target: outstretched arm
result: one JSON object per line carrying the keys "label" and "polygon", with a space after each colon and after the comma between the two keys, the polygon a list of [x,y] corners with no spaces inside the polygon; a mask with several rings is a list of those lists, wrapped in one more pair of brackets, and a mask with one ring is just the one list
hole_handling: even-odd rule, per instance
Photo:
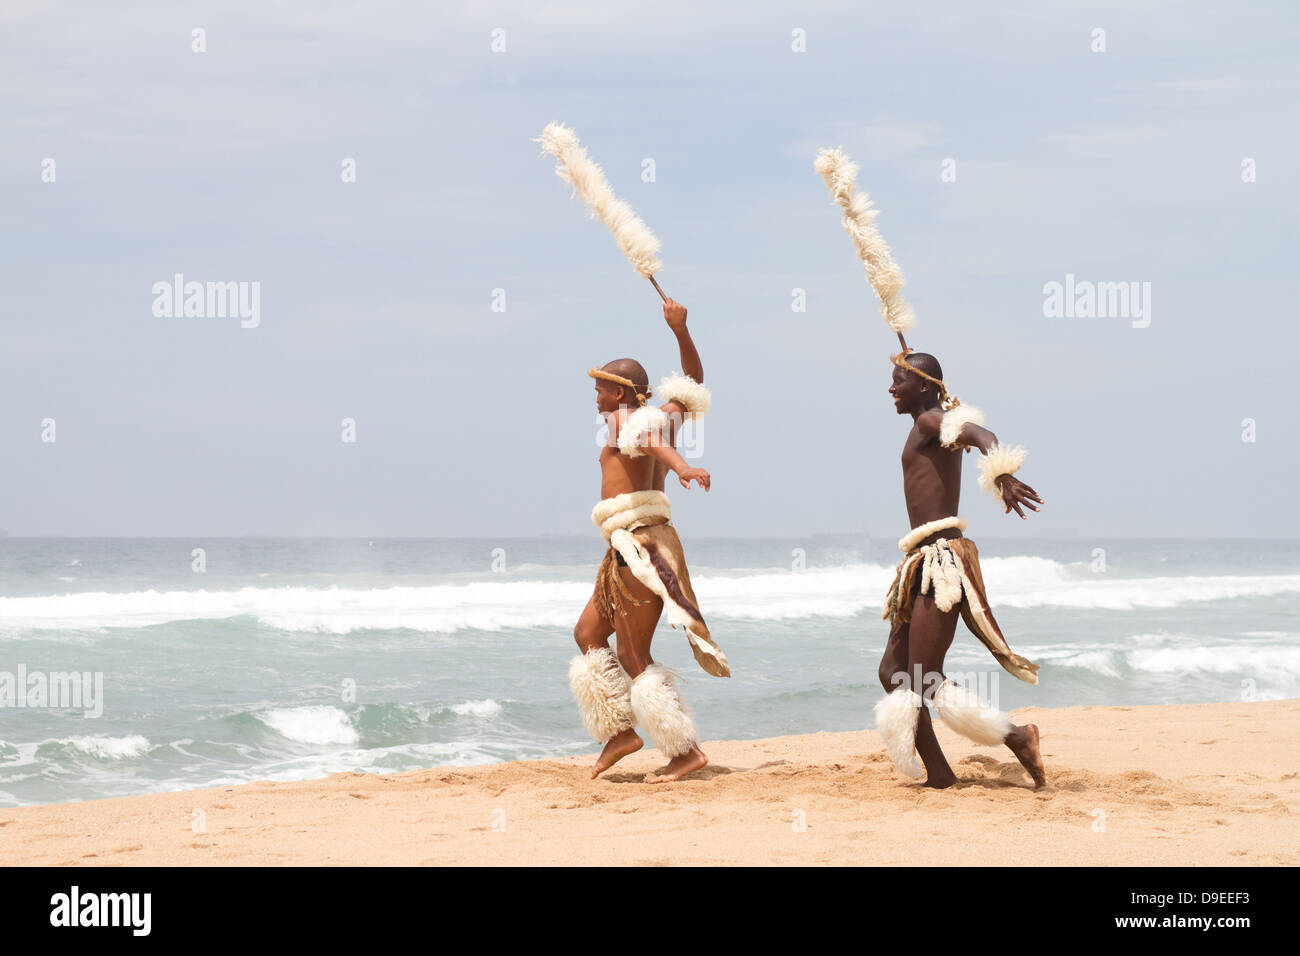
{"label": "outstretched arm", "polygon": [[663,303],[664,318],[678,340],[682,372],[699,384],[703,384],[704,378],[702,362],[687,327],[687,308],[671,298]]}
{"label": "outstretched arm", "polygon": [[[1010,473],[997,475],[995,482],[1007,514],[1013,510],[1023,519],[1027,518],[1022,507],[1038,513],[1043,500],[1032,488]],[[999,444],[996,434],[970,420],[962,424],[954,443],[968,450],[976,447],[985,456]],[[924,434],[936,437],[940,435],[943,413],[933,408],[918,417],[918,425]]]}
{"label": "outstretched arm", "polygon": [[966,448],[977,448],[983,453],[987,453],[992,446],[998,443],[997,437],[992,431],[972,422],[966,422],[962,427],[956,442]]}
{"label": "outstretched arm", "polygon": [[687,465],[685,461],[658,431],[650,433],[645,449],[646,453],[677,473],[679,480],[683,487],[689,489],[692,480],[696,481],[707,492],[710,487],[711,478],[708,472],[701,468],[693,468]]}

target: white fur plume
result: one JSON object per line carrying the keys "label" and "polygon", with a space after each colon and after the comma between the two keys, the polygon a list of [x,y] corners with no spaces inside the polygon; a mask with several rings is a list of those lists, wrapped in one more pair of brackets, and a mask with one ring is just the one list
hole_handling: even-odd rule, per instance
{"label": "white fur plume", "polygon": [[698,730],[692,711],[681,697],[671,671],[659,664],[651,664],[631,683],[631,703],[637,721],[646,731],[661,751],[670,758],[686,753],[698,742]]}
{"label": "white fur plume", "polygon": [[841,150],[825,148],[820,151],[815,162],[815,169],[825,180],[835,202],[844,210],[843,223],[867,272],[867,278],[881,301],[882,316],[895,332],[903,332],[914,326],[915,318],[911,308],[901,296],[905,280],[886,243],[873,222],[879,211],[873,209],[871,200],[865,192],[854,192],[855,180],[859,167]]}
{"label": "white fur plume", "polygon": [[981,458],[978,463],[979,472],[978,485],[998,502],[1003,503],[1002,494],[995,480],[1001,475],[1016,473],[1027,456],[1027,451],[1021,446],[1007,447],[995,442]]}
{"label": "white fur plume", "polygon": [[540,138],[544,152],[557,158],[556,172],[565,182],[570,184],[587,205],[593,218],[598,218],[609,228],[622,251],[640,275],[648,278],[661,270],[662,264],[657,257],[661,243],[627,203],[617,198],[599,165],[591,159],[571,128],[553,122],[545,127]]}

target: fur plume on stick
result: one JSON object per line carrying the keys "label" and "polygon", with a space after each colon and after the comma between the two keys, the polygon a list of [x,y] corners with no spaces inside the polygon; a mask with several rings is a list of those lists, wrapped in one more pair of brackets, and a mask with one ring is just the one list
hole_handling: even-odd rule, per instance
{"label": "fur plume on stick", "polygon": [[867,194],[861,191],[854,193],[855,179],[859,169],[842,150],[826,148],[819,152],[814,165],[815,171],[825,179],[833,199],[844,211],[842,223],[852,240],[866,271],[868,280],[881,301],[882,314],[889,327],[900,334],[914,326],[915,318],[911,308],[901,296],[905,280],[886,243],[873,222],[878,214]]}
{"label": "fur plume on stick", "polygon": [[544,151],[557,159],[556,173],[561,179],[570,184],[587,205],[593,218],[598,218],[609,228],[623,253],[640,275],[649,279],[663,267],[657,256],[661,243],[627,203],[617,198],[599,165],[591,159],[571,128],[553,122],[545,127],[540,138]]}

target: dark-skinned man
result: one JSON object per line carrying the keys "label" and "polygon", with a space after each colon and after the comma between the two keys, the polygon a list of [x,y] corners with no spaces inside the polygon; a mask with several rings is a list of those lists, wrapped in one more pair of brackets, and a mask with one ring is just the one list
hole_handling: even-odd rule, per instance
{"label": "dark-skinned man", "polygon": [[1039,510],[1042,500],[1035,491],[1014,476],[1025,456],[1024,449],[1003,447],[993,432],[983,427],[984,415],[948,394],[938,361],[931,355],[907,350],[895,356],[890,391],[897,413],[913,420],[902,454],[903,482],[911,532],[898,543],[904,556],[885,601],[885,617],[891,621],[891,630],[878,673],[887,697],[876,705],[877,726],[897,767],[905,774],[933,788],[951,787],[958,780],[940,748],[926,704],[931,704],[952,730],[983,745],[1006,745],[1029,773],[1036,789],[1046,784],[1036,725],[1014,726],[1008,716],[981,702],[975,694],[943,676],[944,658],[953,639],[958,615],[1008,672],[1027,683],[1037,683],[1037,666],[1011,652],[988,606],[975,543],[962,536],[967,522],[958,516],[963,451],[979,450],[980,485],[1004,505],[1005,513]]}
{"label": "dark-skinned man", "polygon": [[[699,665],[714,676],[730,676],[726,657],[710,636],[692,590],[681,544],[671,521],[671,505],[664,491],[668,470],[675,471],[684,489],[695,482],[708,492],[711,478],[705,469],[689,467],[673,447],[683,418],[704,416],[712,398],[703,385],[703,366],[686,325],[687,309],[673,300],[664,302],[664,318],[678,340],[683,373],[662,380],[656,390],[662,406],[647,403],[652,394],[644,367],[630,359],[620,359],[588,373],[595,381],[597,409],[609,426],[609,439],[601,454],[601,499],[591,516],[610,545],[598,572],[595,589],[573,632],[581,653],[570,664],[570,683],[584,723],[594,739],[604,745],[590,776],[595,777],[644,745],[634,726],[641,724],[670,762],[645,778],[648,783],[669,782],[704,767],[708,761],[698,744],[698,731],[692,712],[679,693],[672,672],[652,659],[649,647],[660,616],[666,611],[671,626],[684,629]],[[617,636],[617,654],[607,646],[610,634]]]}

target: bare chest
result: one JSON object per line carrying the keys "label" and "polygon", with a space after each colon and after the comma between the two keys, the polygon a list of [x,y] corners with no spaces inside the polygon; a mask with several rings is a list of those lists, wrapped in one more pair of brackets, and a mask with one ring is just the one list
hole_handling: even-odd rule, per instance
{"label": "bare chest", "polygon": [[960,477],[961,457],[960,451],[943,448],[936,437],[923,435],[915,426],[909,434],[903,448],[901,459],[901,464],[905,477],[924,475],[931,475],[945,481]]}

